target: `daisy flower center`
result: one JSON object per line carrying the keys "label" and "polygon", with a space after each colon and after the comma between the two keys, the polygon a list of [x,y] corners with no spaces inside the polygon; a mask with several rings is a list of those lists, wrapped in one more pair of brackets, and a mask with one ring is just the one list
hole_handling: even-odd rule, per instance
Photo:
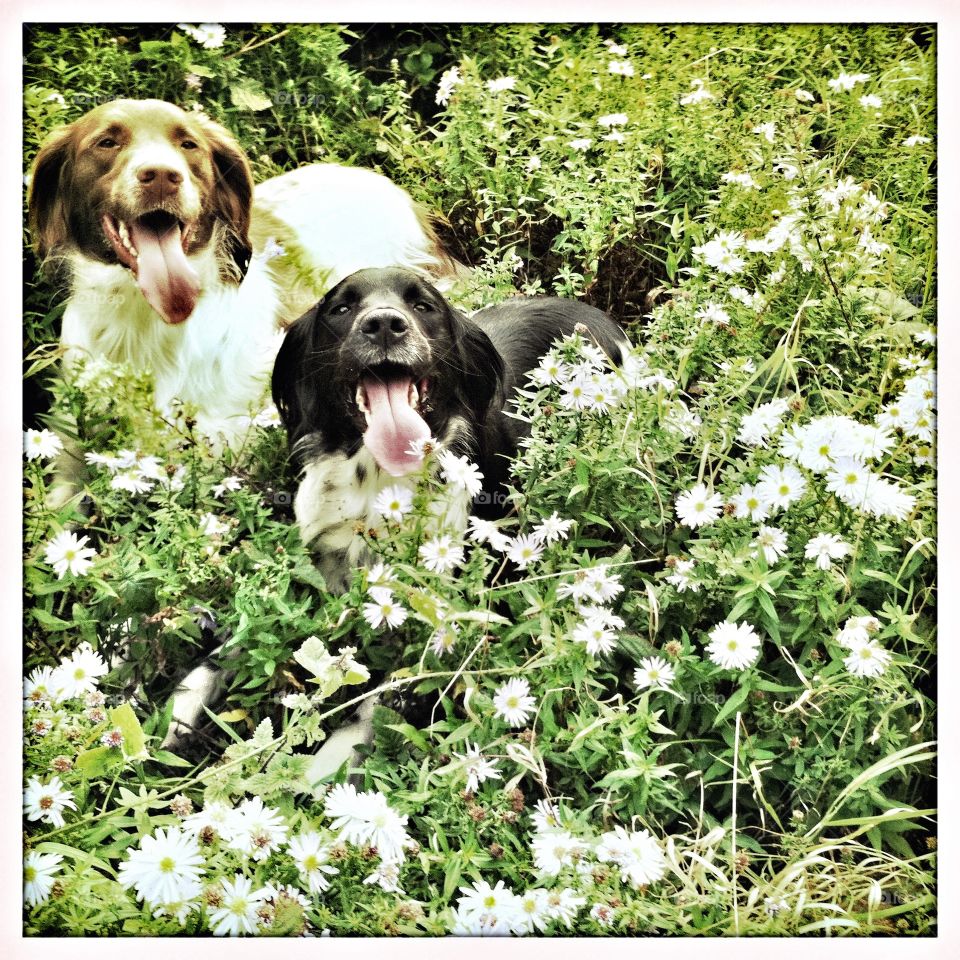
{"label": "daisy flower center", "polygon": [[507,698],[507,706],[512,709],[516,709],[519,705],[519,699],[516,695],[512,695]]}
{"label": "daisy flower center", "polygon": [[39,798],[38,804],[39,808],[44,810],[49,809],[54,806],[54,802],[52,797],[48,795],[45,795]]}
{"label": "daisy flower center", "polygon": [[736,651],[738,647],[738,642],[735,640],[730,640],[727,644],[728,650],[732,651]]}
{"label": "daisy flower center", "polygon": [[175,865],[173,858],[169,856],[162,858],[158,865],[161,872],[168,873],[173,872]]}
{"label": "daisy flower center", "polygon": [[239,916],[245,915],[247,911],[247,901],[244,899],[239,897],[232,900],[228,906],[229,911]]}
{"label": "daisy flower center", "polygon": [[648,670],[648,677],[651,681],[655,681],[659,679],[659,671],[654,669]]}
{"label": "daisy flower center", "polygon": [[316,856],[310,853],[303,861],[303,867],[305,871],[310,872],[319,868],[319,862]]}
{"label": "daisy flower center", "polygon": [[36,868],[31,866],[26,866],[24,872],[24,877],[27,882],[31,882],[35,880],[38,874]]}
{"label": "daisy flower center", "polygon": [[700,512],[704,511],[706,508],[706,503],[701,501],[695,503],[694,506],[695,511]]}
{"label": "daisy flower center", "polygon": [[758,499],[755,497],[750,497],[746,502],[748,509],[752,511],[758,508],[760,504]]}
{"label": "daisy flower center", "polygon": [[789,485],[785,484],[781,484],[778,489],[778,493],[782,496],[789,494],[790,490]]}
{"label": "daisy flower center", "polygon": [[65,559],[72,560],[76,558],[76,551],[72,549],[67,549],[64,554]]}

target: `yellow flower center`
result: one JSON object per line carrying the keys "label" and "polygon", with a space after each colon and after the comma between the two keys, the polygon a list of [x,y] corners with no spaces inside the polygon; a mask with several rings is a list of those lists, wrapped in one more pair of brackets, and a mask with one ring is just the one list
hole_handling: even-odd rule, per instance
{"label": "yellow flower center", "polygon": [[172,857],[167,856],[162,859],[158,865],[161,872],[168,873],[173,872],[175,865],[174,861]]}
{"label": "yellow flower center", "polygon": [[738,647],[738,642],[735,640],[729,640],[727,646],[728,650],[735,651]]}

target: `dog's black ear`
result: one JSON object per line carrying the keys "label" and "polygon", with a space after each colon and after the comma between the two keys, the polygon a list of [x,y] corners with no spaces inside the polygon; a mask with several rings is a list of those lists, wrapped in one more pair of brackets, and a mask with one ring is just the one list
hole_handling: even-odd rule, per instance
{"label": "dog's black ear", "polygon": [[303,360],[307,351],[307,345],[310,339],[310,330],[320,304],[318,304],[300,318],[288,329],[275,360],[271,381],[272,396],[292,445],[300,435],[305,413],[304,394],[305,389]]}
{"label": "dog's black ear", "polygon": [[457,374],[465,396],[478,424],[484,424],[491,409],[500,410],[504,401],[504,377],[505,371],[503,359],[486,333],[474,322],[451,308],[450,313],[458,367]]}

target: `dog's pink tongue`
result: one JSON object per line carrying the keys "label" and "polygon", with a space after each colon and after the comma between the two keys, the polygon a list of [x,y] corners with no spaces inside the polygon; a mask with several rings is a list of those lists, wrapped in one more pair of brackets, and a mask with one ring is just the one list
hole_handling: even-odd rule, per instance
{"label": "dog's pink tongue", "polygon": [[365,377],[363,385],[371,412],[364,438],[364,443],[382,469],[393,476],[402,476],[420,467],[423,459],[409,450],[414,441],[429,439],[431,431],[426,422],[409,404],[409,397],[412,381],[408,379],[398,380],[387,384]]}
{"label": "dog's pink tongue", "polygon": [[200,293],[199,279],[190,265],[182,248],[179,224],[173,221],[158,227],[154,222],[132,221],[130,226],[133,242],[139,254],[137,273],[138,286],[151,306],[170,324],[178,324],[186,320],[194,310]]}

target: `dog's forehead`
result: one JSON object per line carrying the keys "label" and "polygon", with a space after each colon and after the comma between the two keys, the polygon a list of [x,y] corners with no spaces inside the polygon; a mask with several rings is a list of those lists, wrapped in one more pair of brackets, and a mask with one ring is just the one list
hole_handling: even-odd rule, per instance
{"label": "dog's forehead", "polygon": [[392,295],[402,297],[413,291],[419,292],[431,288],[429,284],[420,274],[407,269],[395,267],[385,268],[365,268],[353,274],[344,281],[343,289],[355,295],[362,297],[378,295]]}
{"label": "dog's forehead", "polygon": [[153,129],[162,128],[171,130],[178,129],[193,129],[197,126],[188,113],[173,104],[158,100],[146,100],[118,99],[101,105],[88,112],[80,121],[87,129],[101,128],[115,125],[127,127],[138,127],[147,126]]}

